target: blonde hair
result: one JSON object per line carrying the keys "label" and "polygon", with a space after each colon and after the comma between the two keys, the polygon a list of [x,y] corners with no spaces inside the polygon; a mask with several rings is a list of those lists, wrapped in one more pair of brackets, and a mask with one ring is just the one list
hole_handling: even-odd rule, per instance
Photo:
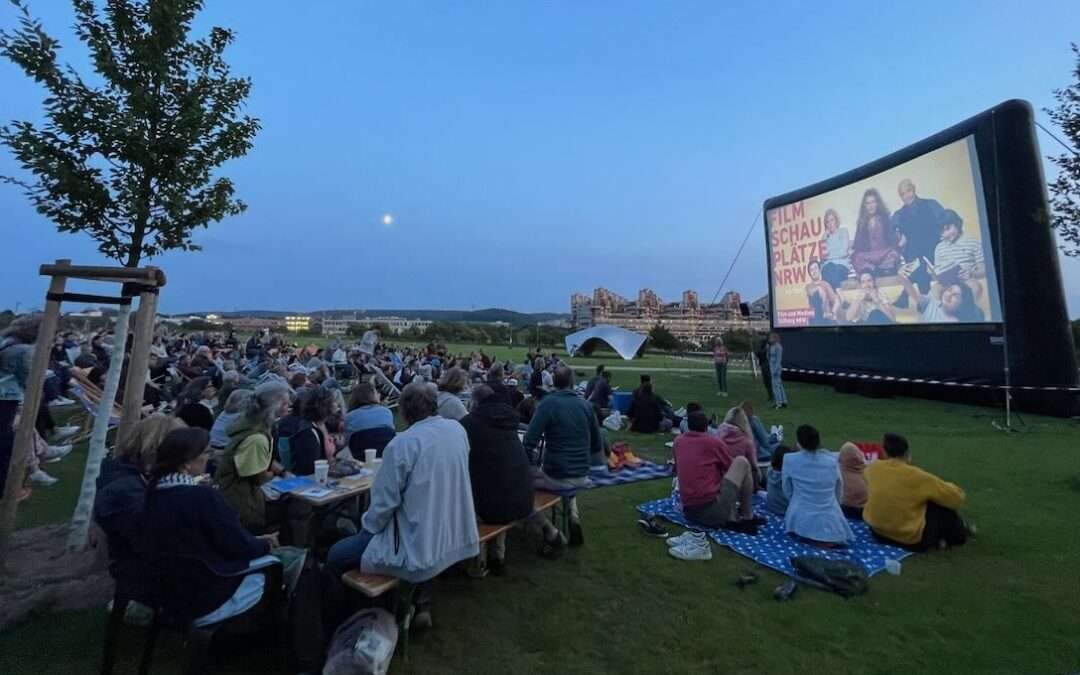
{"label": "blonde hair", "polygon": [[734,407],[728,410],[724,418],[724,422],[732,425],[740,429],[746,436],[751,436],[752,433],[748,418],[746,414],[741,407]]}
{"label": "blonde hair", "polygon": [[176,429],[185,428],[186,424],[178,418],[161,414],[153,414],[135,423],[124,437],[118,443],[114,451],[114,456],[118,459],[125,460],[139,467],[143,473],[148,473],[155,464],[158,448],[165,437],[170,432]]}

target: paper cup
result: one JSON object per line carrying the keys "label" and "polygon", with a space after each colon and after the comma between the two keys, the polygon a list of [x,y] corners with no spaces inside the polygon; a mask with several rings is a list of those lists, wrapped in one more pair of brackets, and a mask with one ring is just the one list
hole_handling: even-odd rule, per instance
{"label": "paper cup", "polygon": [[377,449],[366,449],[364,452],[365,459],[365,463],[370,469],[373,465],[373,464],[377,458]]}
{"label": "paper cup", "polygon": [[329,463],[327,460],[316,460],[314,463],[314,476],[317,483],[324,486],[328,481]]}

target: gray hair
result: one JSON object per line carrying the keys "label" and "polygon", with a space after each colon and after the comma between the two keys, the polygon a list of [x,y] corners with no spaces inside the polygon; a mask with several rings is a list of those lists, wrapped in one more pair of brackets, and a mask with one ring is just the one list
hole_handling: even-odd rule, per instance
{"label": "gray hair", "polygon": [[246,389],[235,389],[229,396],[226,401],[223,412],[233,414],[240,412],[247,407],[253,395],[253,391]]}
{"label": "gray hair", "polygon": [[245,417],[248,422],[263,429],[269,430],[276,420],[276,414],[282,403],[291,399],[291,391],[288,385],[277,382],[267,382],[256,388],[253,395],[249,400],[245,410]]}
{"label": "gray hair", "polygon": [[414,423],[432,416],[436,414],[438,409],[437,398],[437,391],[435,386],[421,382],[414,382],[406,386],[402,391],[399,400],[399,407],[406,422],[410,425]]}

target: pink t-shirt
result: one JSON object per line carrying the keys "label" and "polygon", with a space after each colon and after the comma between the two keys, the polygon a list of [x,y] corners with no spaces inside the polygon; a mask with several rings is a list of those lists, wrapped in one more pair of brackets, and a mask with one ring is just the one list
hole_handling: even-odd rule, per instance
{"label": "pink t-shirt", "polygon": [[728,351],[725,345],[720,344],[718,345],[714,345],[713,353],[714,364],[726,364],[728,360]]}
{"label": "pink t-shirt", "polygon": [[727,448],[720,439],[707,433],[690,431],[681,435],[674,440],[673,451],[679,485],[680,498],[684,508],[707,505],[713,501],[719,493],[724,476],[729,468],[732,460]]}

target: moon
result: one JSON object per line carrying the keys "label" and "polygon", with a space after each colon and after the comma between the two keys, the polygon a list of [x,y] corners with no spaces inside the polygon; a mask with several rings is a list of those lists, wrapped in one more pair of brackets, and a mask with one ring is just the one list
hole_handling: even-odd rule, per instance
{"label": "moon", "polygon": [[386,213],[382,216],[381,221],[384,226],[391,226],[394,222],[394,218],[391,213]]}

